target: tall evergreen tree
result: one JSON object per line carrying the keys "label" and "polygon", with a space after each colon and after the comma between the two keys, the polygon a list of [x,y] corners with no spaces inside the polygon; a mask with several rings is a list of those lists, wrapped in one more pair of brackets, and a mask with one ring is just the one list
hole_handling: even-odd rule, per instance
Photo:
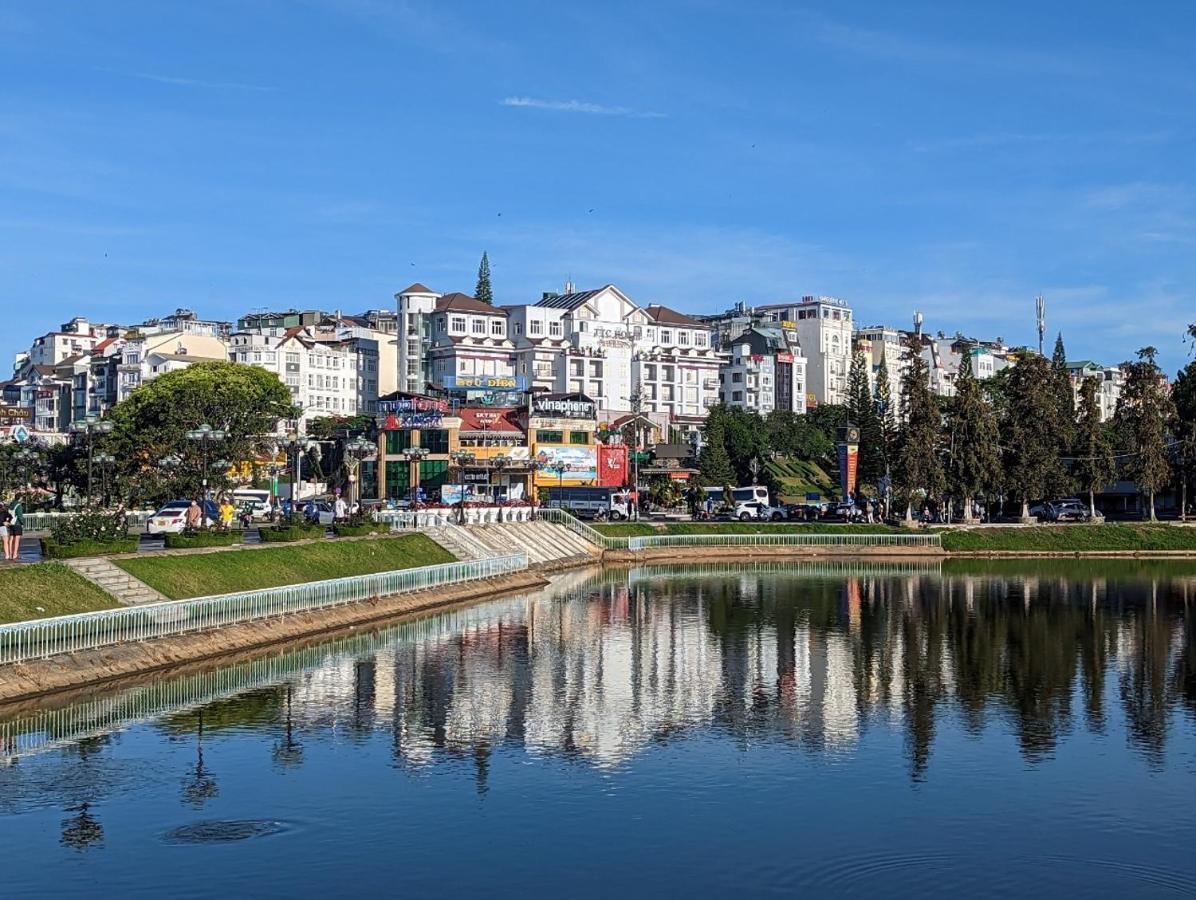
{"label": "tall evergreen tree", "polygon": [[[1173,385],[1171,396],[1175,407],[1175,418],[1173,429],[1179,445],[1178,461],[1179,477],[1181,488],[1181,518],[1186,520],[1189,494],[1189,485],[1196,472],[1196,362],[1191,362],[1178,373]],[[1196,333],[1196,325],[1192,329]]]}
{"label": "tall evergreen tree", "polygon": [[1086,377],[1081,384],[1078,417],[1074,447],[1078,457],[1076,470],[1082,489],[1087,492],[1091,516],[1095,518],[1095,492],[1112,481],[1117,475],[1112,446],[1107,430],[1102,422],[1098,397],[1099,380],[1094,377]]}
{"label": "tall evergreen tree", "polygon": [[864,353],[858,351],[853,358],[848,379],[848,419],[859,428],[860,437],[858,478],[861,484],[878,485],[885,472],[884,441],[882,426],[868,376],[868,362]]}
{"label": "tall evergreen tree", "polygon": [[474,295],[476,299],[485,303],[493,305],[493,298],[490,273],[490,267],[487,253],[484,251],[481,258],[478,270],[477,281]]}
{"label": "tall evergreen tree", "polygon": [[951,452],[949,458],[947,475],[951,494],[961,502],[965,521],[971,521],[975,497],[995,486],[1000,476],[1000,462],[998,446],[998,428],[994,412],[984,398],[983,391],[973,372],[970,353],[966,352],[962,355],[956,386],[956,395],[951,399],[947,420]]}
{"label": "tall evergreen tree", "polygon": [[937,399],[930,393],[927,368],[919,347],[914,346],[909,367],[902,380],[902,400],[906,418],[899,437],[899,445],[893,467],[894,488],[906,499],[906,521],[912,520],[914,499],[923,492],[928,500],[941,496],[945,481],[942,464],[939,454],[942,423]]}
{"label": "tall evergreen tree", "polygon": [[1029,518],[1029,505],[1032,500],[1049,500],[1067,480],[1061,459],[1061,432],[1063,424],[1051,365],[1045,358],[1035,355],[1025,355],[1011,370],[1006,387],[1006,418],[1002,432],[1002,442],[1005,447],[1005,480],[1013,498],[1021,502],[1023,518]]}
{"label": "tall evergreen tree", "polygon": [[877,381],[876,396],[878,414],[881,423],[885,469],[886,475],[891,471],[897,439],[898,427],[897,405],[894,401],[891,378],[886,361],[883,356],[878,366],[876,377]]}
{"label": "tall evergreen tree", "polygon": [[1166,427],[1174,416],[1174,405],[1164,390],[1162,375],[1156,361],[1157,349],[1149,346],[1138,351],[1138,360],[1124,364],[1125,379],[1115,419],[1127,442],[1126,472],[1137,483],[1139,490],[1147,495],[1150,519],[1155,521],[1155,494],[1167,484],[1171,474]]}
{"label": "tall evergreen tree", "polygon": [[734,482],[735,474],[726,447],[726,434],[721,415],[713,415],[708,419],[704,434],[705,444],[699,456],[699,468],[701,480],[705,485],[720,487]]}
{"label": "tall evergreen tree", "polygon": [[1058,399],[1061,422],[1066,431],[1061,436],[1064,448],[1070,447],[1074,434],[1074,426],[1076,415],[1075,396],[1067,366],[1066,352],[1061,332],[1058,332],[1052,355],[1051,365],[1054,386]]}

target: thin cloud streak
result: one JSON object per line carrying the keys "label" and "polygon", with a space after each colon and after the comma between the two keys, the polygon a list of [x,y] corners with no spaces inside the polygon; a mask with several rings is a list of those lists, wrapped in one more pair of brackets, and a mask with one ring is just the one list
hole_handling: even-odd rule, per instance
{"label": "thin cloud streak", "polygon": [[240,90],[260,92],[271,92],[277,89],[272,86],[235,82],[218,82],[189,78],[163,75],[152,73],[136,72],[138,73],[119,73],[129,77],[168,85],[209,89],[232,90]]}
{"label": "thin cloud streak", "polygon": [[575,100],[551,100],[520,96],[505,97],[500,104],[505,107],[538,109],[543,110],[605,116],[652,119],[668,117],[665,113],[650,111],[640,111],[620,106],[608,106]]}

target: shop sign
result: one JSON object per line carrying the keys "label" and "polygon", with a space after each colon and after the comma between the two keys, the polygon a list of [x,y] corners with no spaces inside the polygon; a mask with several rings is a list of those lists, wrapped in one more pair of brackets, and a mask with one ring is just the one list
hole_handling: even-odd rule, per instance
{"label": "shop sign", "polygon": [[568,419],[587,419],[591,420],[596,418],[596,408],[595,403],[582,395],[574,395],[569,397],[558,397],[552,398],[534,397],[532,401],[532,415],[539,417],[548,417]]}
{"label": "shop sign", "polygon": [[446,389],[463,391],[482,390],[509,390],[522,391],[527,389],[528,384],[526,376],[498,376],[480,375],[478,376],[449,376],[444,379],[444,385]]}
{"label": "shop sign", "polygon": [[777,361],[784,363],[792,364],[794,360],[793,354],[785,352],[777,352],[776,357]]}

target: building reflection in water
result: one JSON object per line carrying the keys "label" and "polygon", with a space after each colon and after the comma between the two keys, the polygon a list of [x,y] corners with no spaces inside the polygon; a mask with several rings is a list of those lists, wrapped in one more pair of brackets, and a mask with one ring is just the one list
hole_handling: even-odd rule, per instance
{"label": "building reflection in water", "polygon": [[[1189,611],[1194,579],[1187,575],[1112,577],[1019,574],[991,566],[966,574],[856,566],[834,571],[768,566],[691,573],[663,569],[567,575],[541,594],[477,609],[448,625],[402,628],[309,650],[286,672],[287,654],[256,670],[253,692],[218,701],[219,716],[191,709],[165,717],[161,726],[196,739],[197,761],[188,793],[211,777],[202,760],[201,728],[250,727],[271,733],[270,750],[284,767],[304,764],[303,746],[331,736],[356,741],[389,731],[396,763],[408,768],[456,760],[474,765],[480,791],[486,788],[491,754],[501,746],[613,769],[651,745],[710,728],[738,742],[781,741],[813,753],[848,753],[868,727],[902,730],[912,777],[919,777],[932,762],[937,727],[947,718],[975,731],[994,726],[1009,729],[1030,763],[1050,755],[1061,738],[1076,727],[1101,732],[1115,716],[1139,753],[1161,762],[1175,715],[1196,716],[1196,640]],[[12,723],[0,732],[15,746]],[[85,835],[90,828],[83,822],[71,834]]]}

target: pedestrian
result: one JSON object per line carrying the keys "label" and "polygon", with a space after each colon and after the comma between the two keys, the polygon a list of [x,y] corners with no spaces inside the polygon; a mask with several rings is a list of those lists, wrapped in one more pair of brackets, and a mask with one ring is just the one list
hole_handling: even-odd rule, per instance
{"label": "pedestrian", "polygon": [[0,541],[3,547],[4,558],[7,562],[10,558],[9,554],[8,531],[9,523],[11,519],[7,506],[0,504]]}
{"label": "pedestrian", "polygon": [[19,498],[14,498],[13,503],[8,507],[9,520],[7,527],[7,534],[4,540],[5,558],[15,560],[20,560],[20,547],[23,534],[24,516],[24,504]]}
{"label": "pedestrian", "polygon": [[235,508],[226,494],[222,499],[219,508],[220,523],[223,529],[227,529],[231,528],[235,514]]}
{"label": "pedestrian", "polygon": [[187,509],[185,514],[184,523],[186,530],[191,531],[198,529],[200,525],[202,514],[201,508],[197,501],[193,499]]}
{"label": "pedestrian", "polygon": [[343,521],[347,518],[348,512],[348,507],[346,502],[342,496],[338,496],[334,503],[334,518],[338,521]]}

